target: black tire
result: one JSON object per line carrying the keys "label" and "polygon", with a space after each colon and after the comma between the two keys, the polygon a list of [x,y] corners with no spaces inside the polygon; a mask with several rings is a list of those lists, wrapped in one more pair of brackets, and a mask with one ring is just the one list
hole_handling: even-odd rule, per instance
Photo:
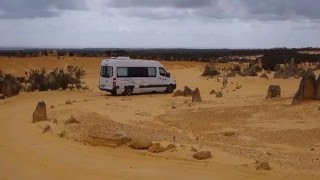
{"label": "black tire", "polygon": [[175,90],[174,89],[172,85],[170,83],[169,87],[168,85],[165,92],[170,94],[171,93]]}
{"label": "black tire", "polygon": [[111,93],[112,96],[116,96],[117,95],[117,91],[115,90],[114,89]]}
{"label": "black tire", "polygon": [[126,87],[123,94],[127,96],[128,96],[132,95],[133,91],[133,88],[131,87]]}

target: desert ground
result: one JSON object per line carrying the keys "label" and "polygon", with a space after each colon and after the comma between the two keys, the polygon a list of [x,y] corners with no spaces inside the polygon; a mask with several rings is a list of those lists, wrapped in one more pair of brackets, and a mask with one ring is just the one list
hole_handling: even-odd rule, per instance
{"label": "desert ground", "polygon": [[[185,85],[192,89],[199,88],[203,102],[193,103],[190,97],[173,97],[173,94],[140,94],[129,96],[113,96],[98,89],[98,83],[101,58],[70,58],[58,59],[53,57],[17,58],[0,57],[0,67],[6,74],[23,75],[25,71],[43,67],[50,69],[71,65],[83,67],[87,73],[84,80],[91,89],[86,91],[64,91],[24,92],[16,96],[0,101],[0,179],[192,179],[320,179],[320,138],[319,101],[311,101],[293,106],[291,101],[298,88],[300,80],[292,78],[284,79],[267,79],[256,77],[231,77],[221,99],[209,94],[212,89],[219,90],[222,85],[216,78],[206,78],[201,76],[205,63],[195,62],[161,62],[170,72],[177,82],[177,89],[183,90]],[[145,150],[135,150],[125,145],[117,147],[93,145],[86,142],[86,137],[91,134],[101,137],[121,131],[133,138],[147,138],[164,146],[172,143],[177,147],[160,153],[151,153]],[[32,124],[32,114],[37,104],[41,99],[46,103],[49,120]],[[272,84],[281,86],[281,98],[266,99],[267,89]],[[194,151],[211,150],[212,158],[204,160],[197,160],[193,158]],[[270,164],[271,170],[256,170],[256,161],[265,161]],[[72,114],[81,124],[63,125]],[[42,130],[48,123],[52,129],[48,132],[42,134]],[[65,137],[58,136],[63,130],[67,131]],[[236,90],[236,84],[243,86]],[[53,123],[54,117],[59,123]],[[68,99],[72,104],[65,104]],[[228,132],[233,135],[227,137]]]}

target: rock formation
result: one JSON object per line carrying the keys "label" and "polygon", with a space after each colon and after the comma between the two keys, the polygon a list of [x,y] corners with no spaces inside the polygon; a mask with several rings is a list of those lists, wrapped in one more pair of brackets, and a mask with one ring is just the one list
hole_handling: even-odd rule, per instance
{"label": "rock formation", "polygon": [[161,143],[153,143],[155,144],[151,144],[153,145],[149,147],[148,152],[155,153],[159,153],[164,151],[165,149],[159,144]]}
{"label": "rock formation", "polygon": [[185,86],[183,91],[179,90],[178,89],[174,95],[173,94],[174,97],[179,96],[183,96],[187,97],[188,96],[192,96],[192,90],[187,86]]}
{"label": "rock formation", "polygon": [[43,134],[51,130],[51,129],[50,125],[46,125],[43,129],[42,134]]}
{"label": "rock formation", "polygon": [[216,98],[222,98],[223,96],[222,92],[220,91],[219,90],[216,94]]}
{"label": "rock formation", "polygon": [[316,94],[315,98],[316,100],[320,100],[320,76],[319,74],[317,81],[316,90]]}
{"label": "rock formation", "polygon": [[209,94],[209,95],[213,95],[217,93],[216,92],[215,90],[211,90]]}
{"label": "rock formation", "polygon": [[[315,100],[317,95],[317,92],[316,92],[319,87],[318,83],[317,82],[316,77],[314,74],[310,73],[308,74],[307,74],[301,79],[300,83],[299,88],[292,101],[292,103],[293,105],[298,104],[304,100]],[[319,78],[318,79],[319,81]]]}
{"label": "rock formation", "polygon": [[8,75],[3,76],[1,71],[0,73],[0,94],[2,94],[6,97],[11,97],[19,94],[20,90],[21,90],[21,86],[20,85],[13,76],[9,75]]}
{"label": "rock formation", "polygon": [[269,79],[267,74],[265,73],[264,73],[260,75],[260,79],[261,78]]}
{"label": "rock formation", "polygon": [[37,105],[34,112],[33,113],[33,121],[32,121],[33,123],[41,121],[47,120],[47,118],[46,105],[44,101],[39,101]]}
{"label": "rock formation", "polygon": [[125,144],[131,141],[131,137],[130,139],[126,134],[127,133],[119,132],[117,133],[115,133],[115,134],[102,137],[100,137],[91,135],[84,141],[87,143],[94,146],[106,146],[117,147]]}
{"label": "rock formation", "polygon": [[194,158],[200,160],[209,159],[211,156],[211,152],[209,151],[198,151],[200,152],[196,152],[193,156]]}
{"label": "rock formation", "polygon": [[148,148],[152,146],[152,142],[150,140],[142,139],[136,139],[132,141],[129,146],[130,147],[134,149],[143,150],[148,149],[150,149]]}
{"label": "rock formation", "polygon": [[66,120],[64,124],[66,125],[71,124],[81,124],[81,122],[76,119],[75,118],[74,116],[70,116],[70,117],[67,121]]}
{"label": "rock formation", "polygon": [[256,164],[256,170],[261,170],[259,169],[267,170],[271,170],[271,168],[268,162],[261,162],[257,161]]}
{"label": "rock formation", "polygon": [[202,102],[202,100],[199,89],[197,87],[192,93],[192,102]]}
{"label": "rock formation", "polygon": [[266,98],[270,98],[281,97],[281,89],[279,85],[270,85],[268,89],[267,95]]}

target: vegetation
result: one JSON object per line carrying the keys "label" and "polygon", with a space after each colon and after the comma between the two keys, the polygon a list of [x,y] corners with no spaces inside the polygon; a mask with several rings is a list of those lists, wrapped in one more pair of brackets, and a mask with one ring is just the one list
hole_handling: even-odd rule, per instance
{"label": "vegetation", "polygon": [[74,88],[78,89],[83,88],[82,86],[83,84],[80,79],[85,75],[85,71],[81,68],[72,66],[68,66],[66,71],[63,69],[56,68],[51,71],[47,71],[45,68],[33,70],[26,72],[26,77],[24,83],[25,83],[26,91],[34,91],[38,90],[40,91],[55,90],[59,89],[66,90],[67,88],[74,89]]}
{"label": "vegetation", "polygon": [[210,63],[206,65],[203,73],[202,76],[209,76],[211,77],[219,75],[220,73],[217,69],[214,63],[212,62],[210,62]]}
{"label": "vegetation", "polygon": [[249,62],[253,59],[245,56],[250,56],[263,55],[262,60],[264,65],[263,68],[267,70],[269,69],[273,69],[275,64],[282,64],[293,58],[295,59],[296,63],[307,62],[320,62],[320,54],[314,54],[298,53],[301,52],[320,51],[320,48],[311,48],[289,49],[285,48],[267,49],[128,49],[106,48],[85,48],[83,49],[56,49],[58,50],[41,49],[3,50],[0,49],[0,56],[17,57],[27,57],[50,56],[67,56],[74,57],[78,56],[85,57],[100,57],[123,56],[130,56],[131,58],[176,61],[198,61],[209,62],[213,60],[217,62],[228,62],[232,61],[243,62]]}

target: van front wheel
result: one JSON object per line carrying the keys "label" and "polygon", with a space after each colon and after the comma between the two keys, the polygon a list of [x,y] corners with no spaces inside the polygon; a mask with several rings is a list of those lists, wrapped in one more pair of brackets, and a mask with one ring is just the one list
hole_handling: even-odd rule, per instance
{"label": "van front wheel", "polygon": [[125,89],[123,94],[127,96],[128,96],[132,95],[133,91],[133,88],[132,87],[129,87],[125,88]]}
{"label": "van front wheel", "polygon": [[168,85],[165,92],[168,93],[172,93],[174,89],[172,85],[170,83],[169,87]]}
{"label": "van front wheel", "polygon": [[118,91],[115,90],[111,91],[111,95],[114,96],[118,95],[117,94],[117,92]]}

